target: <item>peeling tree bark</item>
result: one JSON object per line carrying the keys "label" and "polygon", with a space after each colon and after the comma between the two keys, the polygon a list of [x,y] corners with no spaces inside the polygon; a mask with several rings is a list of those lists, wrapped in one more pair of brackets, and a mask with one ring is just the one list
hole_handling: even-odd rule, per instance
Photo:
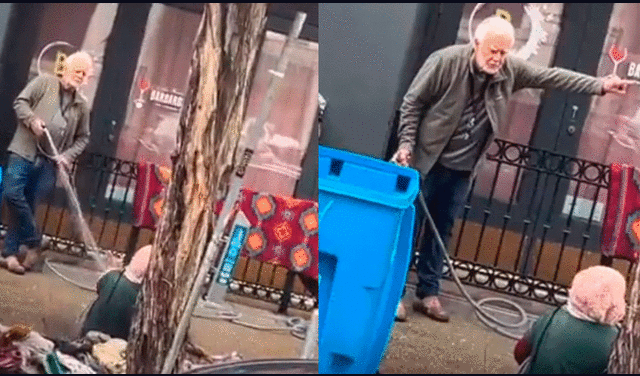
{"label": "peeling tree bark", "polygon": [[626,315],[623,321],[621,331],[614,345],[614,348],[609,360],[608,373],[613,374],[640,374],[640,275],[640,263],[636,263],[633,268],[631,284]]}
{"label": "peeling tree bark", "polygon": [[[224,197],[234,165],[236,150],[248,103],[251,84],[254,76],[260,49],[264,41],[267,4],[234,3],[229,4],[206,4],[202,21],[194,43],[194,53],[191,64],[189,86],[179,125],[177,156],[173,164],[172,180],[167,191],[167,197],[154,242],[154,253],[141,292],[127,350],[127,373],[159,373],[171,344],[201,263],[215,223],[213,203]],[[184,353],[184,343],[176,364],[182,364]]]}

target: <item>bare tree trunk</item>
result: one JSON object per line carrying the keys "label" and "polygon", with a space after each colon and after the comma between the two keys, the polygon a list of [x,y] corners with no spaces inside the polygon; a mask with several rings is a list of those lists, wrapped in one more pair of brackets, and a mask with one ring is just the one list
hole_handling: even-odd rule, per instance
{"label": "bare tree trunk", "polygon": [[629,304],[627,308],[627,312],[623,321],[622,329],[615,343],[609,362],[608,369],[608,373],[619,374],[640,374],[640,313],[638,309],[640,305],[640,263],[636,263],[633,269],[631,288],[629,295]]}
{"label": "bare tree trunk", "polygon": [[[213,203],[225,195],[234,165],[234,158],[248,103],[251,84],[264,38],[267,4],[234,3],[229,4],[206,4],[202,21],[194,43],[194,54],[191,62],[189,87],[179,126],[177,159],[174,160],[171,183],[167,191],[167,198],[154,242],[154,252],[140,296],[138,313],[134,321],[127,351],[127,373],[159,373],[182,315],[214,226]],[[176,364],[181,365],[185,355],[184,343]]]}

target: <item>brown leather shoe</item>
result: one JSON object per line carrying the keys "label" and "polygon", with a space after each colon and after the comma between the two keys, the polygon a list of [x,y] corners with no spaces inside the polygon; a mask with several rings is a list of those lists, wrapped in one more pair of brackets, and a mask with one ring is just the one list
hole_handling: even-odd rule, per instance
{"label": "brown leather shoe", "polygon": [[443,322],[449,322],[449,315],[442,307],[437,296],[432,296],[430,297],[426,297],[421,300],[414,305],[414,310],[418,311],[422,313],[428,317],[436,321]]}
{"label": "brown leather shoe", "polygon": [[407,313],[406,309],[402,301],[398,304],[395,319],[395,321],[403,322],[407,321]]}
{"label": "brown leather shoe", "polygon": [[6,263],[6,268],[10,271],[16,274],[20,274],[21,275],[25,273],[25,268],[21,265],[16,256],[10,256],[5,259]]}
{"label": "brown leather shoe", "polygon": [[22,264],[23,265],[25,270],[31,270],[33,266],[34,266],[38,259],[38,253],[36,248],[28,248],[26,251],[24,260]]}

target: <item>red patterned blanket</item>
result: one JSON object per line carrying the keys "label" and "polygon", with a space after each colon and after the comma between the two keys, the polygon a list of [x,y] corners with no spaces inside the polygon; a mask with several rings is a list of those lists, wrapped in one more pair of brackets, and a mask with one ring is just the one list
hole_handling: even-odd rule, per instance
{"label": "red patterned blanket", "polygon": [[607,200],[607,204],[601,237],[601,252],[606,256],[625,259],[635,263],[638,259],[638,251],[640,251],[640,171],[630,165],[612,164],[611,169],[611,176]]}
{"label": "red patterned blanket", "polygon": [[[312,278],[318,280],[318,231],[319,227],[318,212],[318,206],[316,202],[275,196],[243,189],[238,202],[240,208],[252,225],[246,240],[244,250],[247,255],[260,261],[276,264],[295,271]],[[216,213],[220,213],[223,204],[221,201],[216,207]]]}
{"label": "red patterned blanket", "polygon": [[[317,202],[276,196],[243,189],[236,207],[245,214],[251,225],[242,253],[260,261],[279,265],[317,280],[318,276],[318,232],[319,226]],[[169,182],[171,174],[169,169],[151,164],[139,163],[134,202],[134,226],[155,230],[162,210],[164,192]],[[216,204],[216,214],[220,213],[223,202]]]}

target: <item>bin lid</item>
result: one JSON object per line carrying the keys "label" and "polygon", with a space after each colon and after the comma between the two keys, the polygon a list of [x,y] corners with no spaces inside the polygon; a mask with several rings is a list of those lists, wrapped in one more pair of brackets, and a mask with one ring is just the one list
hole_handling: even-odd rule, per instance
{"label": "bin lid", "polygon": [[419,191],[420,181],[420,175],[417,170],[407,167],[402,167],[390,162],[342,150],[327,147],[319,146],[318,168],[319,190],[342,195],[396,208],[404,209],[412,205]]}

